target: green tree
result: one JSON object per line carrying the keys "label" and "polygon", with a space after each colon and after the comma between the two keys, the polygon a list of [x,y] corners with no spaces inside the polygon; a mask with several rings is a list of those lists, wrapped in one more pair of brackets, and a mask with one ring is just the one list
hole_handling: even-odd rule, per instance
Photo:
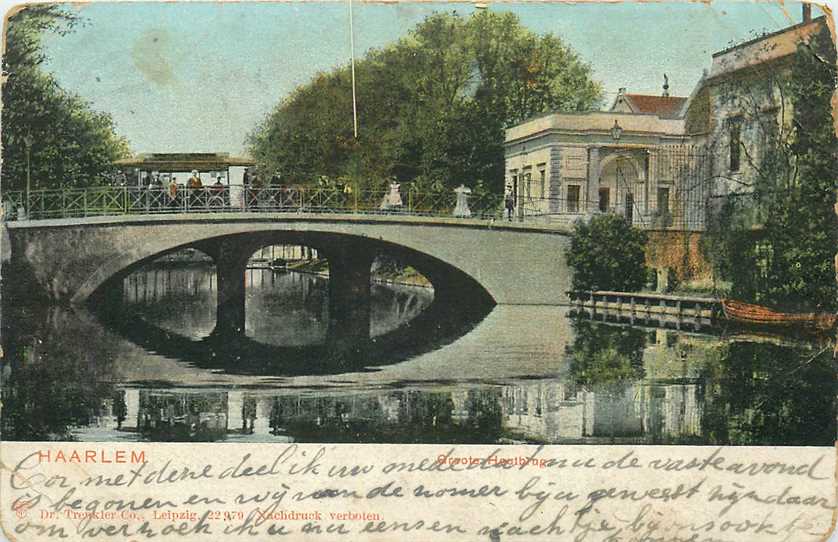
{"label": "green tree", "polygon": [[514,14],[483,11],[466,18],[453,14],[433,14],[395,44],[369,52],[356,63],[357,101],[360,126],[358,139],[353,138],[350,66],[341,66],[328,73],[321,73],[281,102],[248,137],[249,148],[259,163],[271,170],[278,169],[289,182],[307,182],[321,175],[350,177],[357,183],[380,186],[390,176],[424,185],[440,184],[449,187],[465,184],[474,188],[478,182],[493,192],[502,192],[504,129],[509,125],[545,112],[589,110],[601,103],[601,86],[590,79],[590,67],[555,35],[539,36],[524,28]]}
{"label": "green tree", "polygon": [[60,186],[83,186],[101,183],[102,177],[112,170],[114,160],[129,155],[129,148],[125,139],[116,135],[113,121],[108,114],[94,111],[82,98],[61,88],[53,76],[43,70],[42,65],[46,58],[42,48],[41,38],[44,32],[68,33],[80,20],[65,7],[53,5],[28,5],[14,14],[8,19],[6,45],[2,65],[7,78],[2,87],[2,127],[3,183],[5,189],[21,189],[25,187],[27,170],[27,138],[29,142],[29,164],[33,188],[52,188]]}
{"label": "green tree", "polygon": [[836,427],[835,413],[836,401],[836,384],[832,348],[783,346],[768,343],[737,341],[732,341],[718,345],[715,359],[704,368],[708,394],[702,413],[702,432],[708,444],[749,445],[830,445],[835,441]]}
{"label": "green tree", "polygon": [[645,232],[631,227],[624,217],[613,214],[601,214],[593,217],[589,223],[581,220],[576,222],[569,247],[566,253],[566,261],[573,271],[572,288],[577,291],[594,290],[635,291],[642,288],[646,282],[647,270],[645,263],[645,247],[647,240]]}
{"label": "green tree", "polygon": [[765,192],[766,218],[766,235],[771,251],[766,288],[766,300],[781,306],[806,306],[834,310],[838,301],[834,257],[838,243],[838,223],[835,212],[836,173],[838,169],[838,148],[832,114],[832,98],[836,83],[835,47],[827,31],[807,45],[801,45],[796,53],[789,82],[794,127],[786,153],[778,153],[778,158],[791,163],[796,172],[786,186],[757,187]]}

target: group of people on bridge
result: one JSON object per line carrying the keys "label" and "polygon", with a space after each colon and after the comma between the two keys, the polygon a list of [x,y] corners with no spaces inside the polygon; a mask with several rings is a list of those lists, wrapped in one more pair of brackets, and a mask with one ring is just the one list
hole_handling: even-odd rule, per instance
{"label": "group of people on bridge", "polygon": [[154,172],[150,175],[148,184],[145,188],[147,192],[146,196],[147,206],[157,208],[180,208],[185,206],[215,208],[229,206],[229,193],[221,175],[217,176],[214,183],[205,187],[197,170],[193,170],[185,185],[179,183],[174,175],[166,186],[158,172]]}

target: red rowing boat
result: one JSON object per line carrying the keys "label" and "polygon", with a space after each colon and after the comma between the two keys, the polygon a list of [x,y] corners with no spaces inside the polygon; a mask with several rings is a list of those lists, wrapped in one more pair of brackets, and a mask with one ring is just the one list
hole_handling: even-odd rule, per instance
{"label": "red rowing boat", "polygon": [[826,313],[783,313],[761,306],[728,299],[722,299],[721,304],[726,318],[745,324],[779,328],[804,327],[820,331],[827,331],[834,328],[838,319],[838,315]]}

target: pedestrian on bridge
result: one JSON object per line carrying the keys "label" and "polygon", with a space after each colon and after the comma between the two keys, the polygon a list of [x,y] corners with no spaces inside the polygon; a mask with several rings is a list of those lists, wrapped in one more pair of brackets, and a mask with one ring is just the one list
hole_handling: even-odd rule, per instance
{"label": "pedestrian on bridge", "polygon": [[162,204],[162,199],[164,191],[163,184],[157,171],[152,172],[150,177],[146,195],[146,206],[147,210],[159,210]]}
{"label": "pedestrian on bridge", "polygon": [[389,192],[385,197],[380,207],[383,210],[393,211],[394,210],[401,210],[403,203],[400,192],[400,185],[394,178],[389,185]]}
{"label": "pedestrian on bridge", "polygon": [[191,175],[187,182],[189,202],[191,207],[195,207],[199,205],[201,201],[203,193],[203,185],[200,178],[198,170],[192,170]]}
{"label": "pedestrian on bridge", "polygon": [[513,215],[514,214],[515,200],[511,185],[507,185],[505,200],[505,208],[507,212],[507,218],[511,223]]}
{"label": "pedestrian on bridge", "polygon": [[222,180],[222,176],[218,175],[214,184],[210,187],[211,197],[209,201],[210,207],[217,208],[222,208],[227,205],[225,189]]}
{"label": "pedestrian on bridge", "polygon": [[168,188],[169,208],[178,208],[178,185],[176,177],[173,176],[169,184]]}

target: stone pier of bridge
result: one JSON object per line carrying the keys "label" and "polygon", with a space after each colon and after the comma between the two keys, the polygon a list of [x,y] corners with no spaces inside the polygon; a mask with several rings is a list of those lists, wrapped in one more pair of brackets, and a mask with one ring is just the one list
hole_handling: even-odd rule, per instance
{"label": "stone pier of bridge", "polygon": [[[371,309],[371,267],[377,253],[368,244],[355,240],[344,240],[339,243],[321,244],[319,250],[329,263],[329,338],[334,341],[352,343],[369,338]],[[212,258],[215,265],[217,285],[216,333],[229,334],[244,334],[246,320],[246,269],[250,256],[270,240],[263,239],[247,242],[237,239],[222,239],[202,242],[196,247]]]}

